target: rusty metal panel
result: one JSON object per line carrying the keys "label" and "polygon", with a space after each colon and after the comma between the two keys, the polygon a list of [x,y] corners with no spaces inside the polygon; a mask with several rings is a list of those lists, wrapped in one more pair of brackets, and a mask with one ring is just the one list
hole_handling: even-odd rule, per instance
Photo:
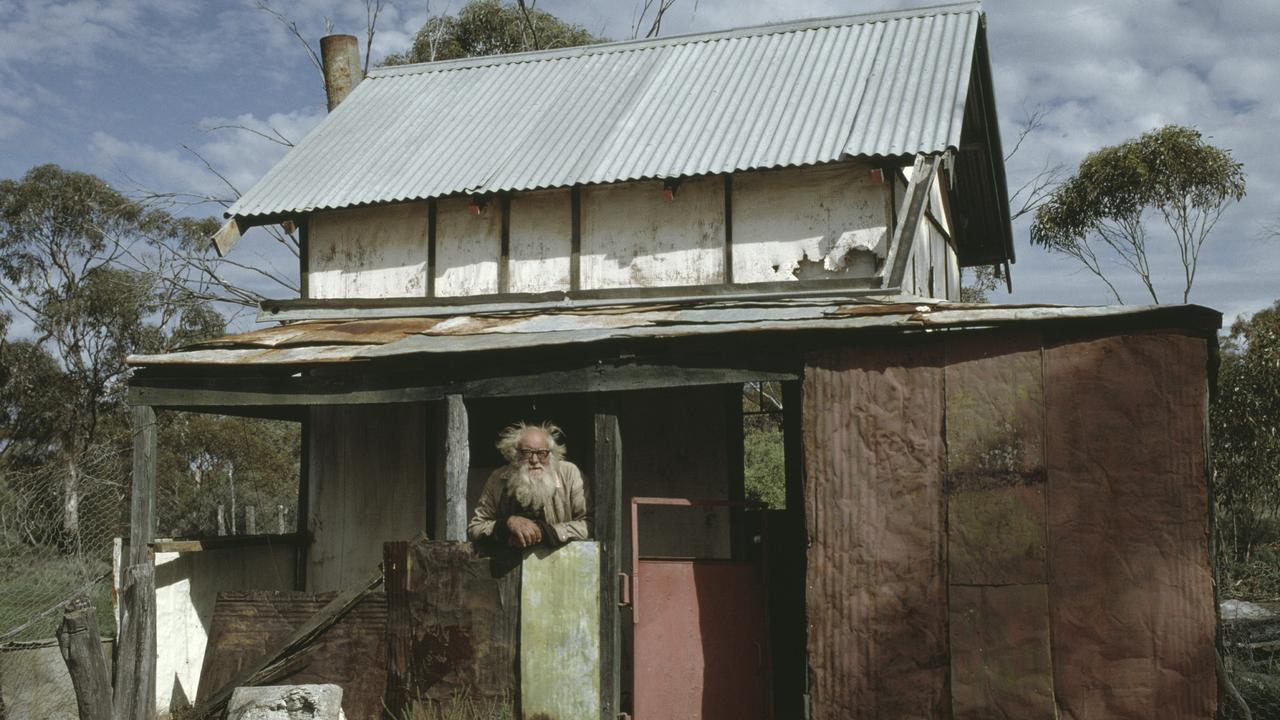
{"label": "rusty metal panel", "polygon": [[947,339],[946,409],[949,577],[954,584],[1006,584],[1046,582],[1045,557],[1046,552],[1044,478],[1044,399],[1040,333],[1034,329],[958,334]]}
{"label": "rusty metal panel", "polygon": [[[198,690],[197,704],[204,701],[247,667],[261,660],[290,639],[296,629],[333,599],[338,593],[319,593],[254,591],[250,592],[219,592],[215,603]],[[386,598],[381,594],[370,594],[334,625],[313,641],[298,669],[277,679],[275,684],[335,683],[343,688],[343,711],[350,720],[376,720],[382,717],[384,688],[387,675],[385,638],[387,614]]]}
{"label": "rusty metal panel", "polygon": [[806,366],[803,395],[806,523],[811,545],[807,560],[808,657],[812,673],[812,719],[943,717],[947,707],[947,611],[943,533],[943,380],[941,343],[925,341],[885,343],[813,355]]}
{"label": "rusty metal panel", "polygon": [[948,559],[950,582],[954,584],[993,585],[1046,582],[1046,502],[1043,484],[961,493],[948,497]]}
{"label": "rusty metal panel", "polygon": [[635,572],[638,591],[635,596],[638,620],[635,630],[634,708],[636,720],[691,718],[702,720],[764,720],[769,717],[770,681],[763,587],[759,568],[751,563],[707,560],[661,560],[641,559]]}
{"label": "rusty metal panel", "polygon": [[951,684],[953,720],[1052,720],[1056,717],[1052,684],[1048,598],[1046,584],[987,587],[951,586],[950,593]]}
{"label": "rusty metal panel", "polygon": [[[446,704],[464,692],[486,702],[512,703],[516,696],[518,623],[521,573],[518,559],[503,557],[488,558],[478,555],[470,543],[426,542],[410,544],[404,570],[405,593],[388,587],[388,600],[407,600],[411,636],[408,643],[408,682],[403,696]],[[393,608],[393,614],[400,616],[400,608]]]}
{"label": "rusty metal panel", "polygon": [[573,542],[555,549],[541,547],[526,552],[523,561],[520,595],[520,676],[521,717],[527,720],[600,720],[600,564],[599,545],[594,542]]}
{"label": "rusty metal panel", "polygon": [[1046,402],[1050,441],[1047,446],[1049,554],[1054,683],[1061,716],[1068,720],[1162,718],[1172,720],[1213,717],[1216,705],[1214,596],[1209,565],[1209,509],[1205,474],[1206,342],[1201,339],[1171,334],[1142,334],[1064,343],[1045,349]]}

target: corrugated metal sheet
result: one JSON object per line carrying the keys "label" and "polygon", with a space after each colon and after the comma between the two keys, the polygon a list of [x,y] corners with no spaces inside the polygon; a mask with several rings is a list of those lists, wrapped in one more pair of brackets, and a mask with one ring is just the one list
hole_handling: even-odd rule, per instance
{"label": "corrugated metal sheet", "polygon": [[810,545],[807,555],[808,660],[811,673],[811,718],[948,718],[948,645],[944,499],[943,356],[939,342],[877,344],[816,354],[805,365],[803,399],[805,521]]}
{"label": "corrugated metal sheet", "polygon": [[836,18],[715,33],[484,58],[375,69],[346,100],[229,210],[229,215],[251,217],[481,192],[510,191],[831,162],[852,156],[887,156],[958,149],[975,43],[982,17],[978,3]]}
{"label": "corrugated metal sheet", "polygon": [[898,330],[909,332],[925,329],[980,327],[1027,323],[1113,319],[1214,330],[1221,325],[1221,314],[1200,306],[1105,306],[1101,307],[952,305],[946,304],[870,304],[832,298],[823,303],[811,299],[792,302],[713,302],[685,307],[658,304],[529,313],[460,315],[443,321],[436,318],[393,318],[305,321],[221,338],[163,355],[133,355],[127,361],[134,366],[189,365],[290,365],[344,362],[418,354],[444,354],[570,345],[621,339],[664,338],[816,330]]}

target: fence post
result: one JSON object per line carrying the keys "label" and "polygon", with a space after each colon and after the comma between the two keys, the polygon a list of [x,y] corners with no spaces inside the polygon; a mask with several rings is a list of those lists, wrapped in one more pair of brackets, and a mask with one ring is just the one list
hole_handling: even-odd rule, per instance
{"label": "fence post", "polygon": [[277,534],[281,535],[286,534],[286,514],[284,505],[278,503],[277,508]]}
{"label": "fence post", "polygon": [[127,565],[122,577],[120,645],[115,676],[115,697],[113,717],[117,720],[147,720],[155,715],[156,628],[154,572],[153,559],[149,545],[153,538],[155,517],[156,417],[153,407],[143,405],[133,407],[133,461],[130,515],[130,542]]}
{"label": "fence post", "polygon": [[246,506],[245,511],[245,533],[248,535],[252,535],[256,534],[256,506]]}
{"label": "fence post", "polygon": [[66,607],[62,621],[56,632],[59,647],[72,682],[80,720],[111,720],[112,692],[111,679],[105,659],[95,610],[86,596],[79,596]]}
{"label": "fence post", "polygon": [[217,532],[218,536],[225,536],[226,534],[225,509],[223,504],[219,503],[217,506]]}

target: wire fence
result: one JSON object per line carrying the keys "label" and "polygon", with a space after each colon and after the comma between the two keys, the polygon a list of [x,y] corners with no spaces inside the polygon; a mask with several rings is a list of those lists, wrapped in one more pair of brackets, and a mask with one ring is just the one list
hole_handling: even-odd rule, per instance
{"label": "wire fence", "polygon": [[126,442],[109,442],[42,466],[0,473],[0,687],[8,720],[24,718],[76,718],[75,701],[54,636],[66,603],[80,595],[87,595],[95,607],[103,636],[110,639],[115,633],[111,577],[114,542],[126,518],[131,462]]}

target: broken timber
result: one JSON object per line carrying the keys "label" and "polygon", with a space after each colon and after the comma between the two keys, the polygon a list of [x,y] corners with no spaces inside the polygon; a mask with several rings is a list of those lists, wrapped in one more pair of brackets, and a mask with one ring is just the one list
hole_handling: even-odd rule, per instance
{"label": "broken timber", "polygon": [[95,610],[86,596],[78,596],[66,609],[62,622],[56,632],[59,647],[72,682],[80,720],[111,720],[112,692],[111,679],[105,659]]}
{"label": "broken timber", "polygon": [[903,198],[903,209],[898,212],[898,223],[894,231],[886,256],[882,285],[886,288],[901,288],[911,255],[916,233],[922,219],[935,176],[942,156],[918,154],[915,159],[912,175]]}

